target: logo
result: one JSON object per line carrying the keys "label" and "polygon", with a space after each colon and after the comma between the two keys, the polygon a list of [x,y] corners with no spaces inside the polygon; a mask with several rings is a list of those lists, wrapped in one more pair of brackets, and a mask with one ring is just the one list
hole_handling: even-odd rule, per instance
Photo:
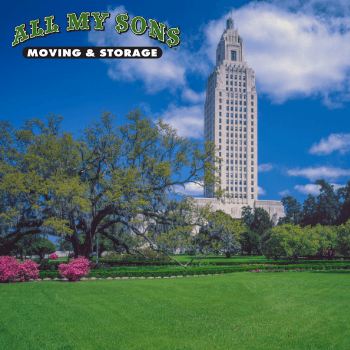
{"label": "logo", "polygon": [[[160,58],[162,55],[162,50],[157,47],[27,47],[22,51],[24,58]],[[139,36],[148,33],[149,38],[156,40],[170,48],[176,48],[180,43],[180,27],[168,28],[165,24],[152,19],[147,20],[141,16],[135,16],[130,20],[128,13],[124,13],[116,15],[115,20],[116,24],[114,28],[119,35],[128,32],[130,28],[132,33]],[[39,37],[45,37],[52,34],[61,33],[59,25],[55,24],[55,15],[44,17],[45,28],[40,27],[40,20],[38,19],[29,21],[30,28],[28,31],[25,23],[16,27],[12,48],[20,44]],[[93,29],[97,31],[105,31],[104,25],[110,17],[110,13],[98,12],[82,12],[79,17],[74,13],[67,14],[68,24],[66,28],[66,32],[83,31],[90,31],[93,23]]]}

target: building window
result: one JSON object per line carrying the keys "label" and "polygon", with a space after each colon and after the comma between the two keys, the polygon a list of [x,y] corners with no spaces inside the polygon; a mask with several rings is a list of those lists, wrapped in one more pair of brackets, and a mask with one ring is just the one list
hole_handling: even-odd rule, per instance
{"label": "building window", "polygon": [[221,117],[219,120],[219,123],[221,123]]}
{"label": "building window", "polygon": [[254,102],[251,102],[251,106],[254,106]]}
{"label": "building window", "polygon": [[251,198],[252,199],[254,199],[254,195],[252,193]]}
{"label": "building window", "polygon": [[254,108],[251,108],[251,113],[255,112],[254,111]]}
{"label": "building window", "polygon": [[221,104],[220,106],[219,104],[219,110],[223,109],[222,108]]}
{"label": "building window", "polygon": [[219,116],[221,116],[221,112],[219,112]]}
{"label": "building window", "polygon": [[254,161],[251,161],[251,165],[254,165]]}
{"label": "building window", "polygon": [[254,132],[254,128],[251,128],[251,132]]}
{"label": "building window", "polygon": [[221,139],[219,139],[219,143],[221,143]]}
{"label": "building window", "polygon": [[252,192],[254,192],[254,188],[252,186],[251,191]]}
{"label": "building window", "polygon": [[236,51],[233,51],[232,49],[231,54],[231,59],[232,61],[236,61]]}
{"label": "building window", "polygon": [[222,92],[219,92],[219,96],[222,96]]}
{"label": "building window", "polygon": [[254,100],[254,95],[251,95],[251,99]]}

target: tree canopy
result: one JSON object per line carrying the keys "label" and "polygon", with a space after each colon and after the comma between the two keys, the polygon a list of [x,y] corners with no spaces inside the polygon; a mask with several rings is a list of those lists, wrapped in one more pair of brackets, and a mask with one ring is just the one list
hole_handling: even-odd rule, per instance
{"label": "tree canopy", "polygon": [[309,225],[314,226],[318,224],[325,226],[330,225],[336,225],[345,224],[350,218],[350,181],[348,181],[347,185],[335,191],[334,189],[334,185],[328,184],[325,180],[321,179],[314,183],[319,186],[320,191],[317,197],[309,194],[307,199],[305,199],[302,206],[294,197],[290,196],[283,197],[282,201],[285,209],[286,216],[280,219],[278,224],[292,223],[304,227]]}
{"label": "tree canopy", "polygon": [[154,250],[165,251],[170,247],[174,249],[192,241],[192,228],[205,225],[210,211],[209,206],[198,208],[192,199],[185,197],[179,198],[175,187],[193,183],[219,188],[215,194],[219,199],[223,194],[219,186],[219,178],[215,176],[217,160],[214,143],[199,144],[178,136],[175,130],[160,120],[154,123],[137,110],[128,113],[126,126],[114,127],[114,117],[108,112],[103,112],[99,121],[90,123],[81,133],[79,137],[61,129],[62,117],[50,115],[45,123],[37,119],[26,120],[24,126],[16,130],[8,121],[0,122],[0,254],[7,254],[23,236],[45,233],[62,236],[72,244],[76,255],[91,256],[96,235],[110,239],[115,246],[121,246],[128,251],[148,245]]}

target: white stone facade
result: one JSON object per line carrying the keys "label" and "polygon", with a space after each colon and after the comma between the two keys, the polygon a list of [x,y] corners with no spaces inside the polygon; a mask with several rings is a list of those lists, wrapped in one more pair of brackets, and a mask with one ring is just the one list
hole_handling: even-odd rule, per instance
{"label": "white stone facade", "polygon": [[258,173],[257,102],[257,94],[255,84],[255,73],[244,60],[244,43],[238,32],[234,27],[233,19],[229,18],[226,23],[226,28],[222,35],[216,51],[216,65],[207,81],[206,92],[206,100],[204,106],[204,142],[213,141],[219,150],[217,155],[222,159],[219,168],[219,175],[221,179],[221,186],[226,189],[230,197],[224,204],[214,198],[212,189],[204,187],[204,199],[198,199],[198,204],[213,202],[213,208],[221,209],[235,217],[239,218],[243,206],[267,208],[273,220],[277,222],[279,217],[284,216],[284,207],[280,201],[264,201],[258,200]]}

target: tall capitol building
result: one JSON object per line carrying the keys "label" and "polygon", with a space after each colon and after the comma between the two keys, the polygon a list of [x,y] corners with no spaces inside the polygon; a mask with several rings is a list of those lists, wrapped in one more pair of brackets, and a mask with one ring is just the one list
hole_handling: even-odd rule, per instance
{"label": "tall capitol building", "polygon": [[272,201],[258,200],[258,135],[257,131],[258,121],[258,115],[257,110],[258,104],[254,72],[244,60],[244,44],[242,38],[234,27],[234,21],[230,17],[226,22],[226,26],[216,50],[216,65],[207,81],[206,92],[206,100],[204,106],[204,142],[213,141],[218,149],[218,155],[222,160],[219,166],[219,173],[221,177],[221,186],[230,197],[223,203],[214,198],[212,189],[204,187],[204,198],[196,198],[199,205],[211,202],[213,209],[222,209],[233,217],[240,218],[243,205],[253,208],[260,207],[265,209],[276,224],[279,217],[284,216],[284,208],[281,201]]}

